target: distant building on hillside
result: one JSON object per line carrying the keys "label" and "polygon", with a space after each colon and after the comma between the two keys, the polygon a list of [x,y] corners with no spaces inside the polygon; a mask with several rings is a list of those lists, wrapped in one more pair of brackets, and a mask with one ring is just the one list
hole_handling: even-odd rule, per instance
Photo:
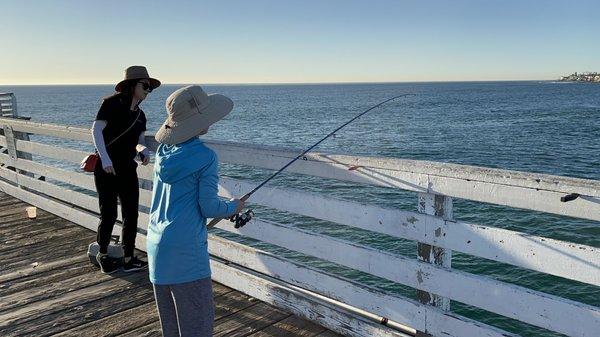
{"label": "distant building on hillside", "polygon": [[600,83],[600,73],[594,72],[589,72],[579,73],[579,75],[576,71],[575,73],[567,76],[563,76],[558,80],[560,81],[577,82],[589,82]]}

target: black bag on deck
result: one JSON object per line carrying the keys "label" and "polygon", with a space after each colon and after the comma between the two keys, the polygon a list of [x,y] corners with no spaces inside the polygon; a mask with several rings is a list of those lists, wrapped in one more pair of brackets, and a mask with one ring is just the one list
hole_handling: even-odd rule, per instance
{"label": "black bag on deck", "polygon": [[[110,238],[115,242],[110,242],[107,251],[108,256],[115,258],[120,260],[120,264],[123,264],[124,260],[124,251],[122,246],[119,242],[119,235],[114,235]],[[99,265],[97,261],[96,256],[99,251],[99,244],[96,242],[92,242],[88,247],[88,252],[87,250],[88,257],[91,263],[99,267]]]}

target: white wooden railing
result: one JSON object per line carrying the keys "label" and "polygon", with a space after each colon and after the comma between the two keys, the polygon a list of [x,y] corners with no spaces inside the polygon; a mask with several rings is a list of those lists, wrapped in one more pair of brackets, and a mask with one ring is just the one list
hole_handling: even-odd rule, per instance
{"label": "white wooden railing", "polygon": [[[313,320],[340,333],[352,336],[401,336],[405,333],[438,336],[506,336],[512,333],[448,312],[450,299],[549,330],[571,336],[597,336],[600,329],[600,308],[501,281],[451,268],[452,250],[592,285],[597,292],[600,285],[600,253],[598,248],[452,219],[452,197],[591,220],[600,222],[600,181],[589,180],[433,162],[313,153],[290,167],[290,172],[360,184],[367,184],[418,192],[418,213],[343,200],[297,190],[267,187],[254,194],[250,203],[418,242],[418,258],[410,258],[341,239],[262,219],[256,219],[241,229],[236,229],[228,222],[222,221],[217,228],[331,262],[417,289],[418,301],[384,292],[374,288],[277,255],[229,240],[212,232],[209,245],[214,280]],[[87,152],[20,139],[17,134],[33,134],[91,143],[90,129],[37,123],[0,117],[4,136],[0,136],[0,147],[8,148],[8,153],[0,153],[0,190],[85,227],[96,231],[98,207],[96,197],[68,189],[52,181],[62,182],[94,191],[93,176],[26,159],[27,154],[78,164]],[[209,141],[208,145],[218,153],[221,162],[237,164],[266,169],[278,169],[300,151],[271,147],[225,142]],[[256,185],[252,182],[222,177],[219,192],[223,197],[240,196]],[[148,214],[140,212],[137,246],[144,251]],[[140,205],[150,207],[151,190],[141,189]],[[139,178],[151,180],[153,168],[139,166]],[[581,197],[569,202],[560,202],[561,197],[576,192]],[[147,136],[151,149],[157,148],[153,137]],[[114,234],[120,234],[120,228],[115,227]]]}

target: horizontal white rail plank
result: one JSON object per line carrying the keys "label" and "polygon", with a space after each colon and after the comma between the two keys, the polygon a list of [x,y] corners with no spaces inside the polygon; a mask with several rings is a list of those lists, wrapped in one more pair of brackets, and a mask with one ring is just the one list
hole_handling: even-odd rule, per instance
{"label": "horizontal white rail plank", "polygon": [[[430,176],[429,182],[430,186],[429,193],[448,195],[452,197],[519,208],[597,221],[600,221],[600,197],[594,196],[583,195],[577,199],[569,202],[561,202],[559,199],[567,194],[561,192],[557,192],[527,188],[523,188],[493,183],[470,181],[460,179]],[[580,193],[575,188],[572,193]],[[591,193],[596,195],[599,190]],[[590,181],[591,184],[596,181]]]}
{"label": "horizontal white rail plank", "polygon": [[[448,177],[419,172],[419,165],[428,167],[411,160],[413,167],[399,159],[389,159],[389,161],[397,164],[399,168],[394,168],[389,164],[379,164],[385,160],[337,155],[330,155],[314,153],[306,155],[306,160],[300,160],[289,167],[286,171],[359,183],[398,188],[418,192],[440,194],[465,199],[551,213],[600,221],[600,182],[589,180],[550,176],[557,180],[563,179],[564,183],[556,184],[557,188],[546,190],[551,184],[540,178],[540,187],[536,188],[527,180],[516,180],[503,183],[485,180],[485,175],[473,175],[463,178]],[[299,153],[279,153],[242,146],[222,145],[215,142],[206,142],[217,151],[221,160],[225,162],[272,169],[280,168]],[[567,193],[581,193],[582,197],[567,203],[560,202],[560,198]],[[521,172],[505,171],[507,176]],[[379,165],[385,168],[374,166]]]}
{"label": "horizontal white rail plank", "polygon": [[73,140],[79,140],[89,142],[93,141],[92,140],[91,130],[83,128],[70,126],[26,121],[9,118],[0,118],[0,125],[5,125],[5,124],[13,126],[13,131],[19,131],[33,134],[49,136]]}
{"label": "horizontal white rail plank", "polygon": [[[472,200],[595,220],[600,220],[600,181],[571,178],[548,175],[451,164],[388,158],[379,158],[313,153],[308,155],[302,160],[289,167],[289,171],[317,176],[405,189],[414,191],[440,194]],[[207,145],[216,150],[222,161],[271,169],[277,169],[297,155],[299,151],[262,146],[213,141],[207,141]],[[7,121],[17,131],[59,135],[71,139],[90,140],[89,129],[60,126],[7,119],[0,119],[0,123]],[[566,203],[560,202],[560,197],[570,193],[578,193],[582,195],[579,199]],[[151,148],[157,144],[150,139]],[[61,133],[61,129],[69,129]]]}
{"label": "horizontal white rail plank", "polygon": [[[65,161],[69,163],[80,164],[83,159],[91,153],[89,152],[66,148],[61,148],[56,146],[39,143],[30,141],[16,140],[18,151],[46,157],[49,158]],[[147,170],[143,171],[142,168],[152,170],[151,166],[146,166],[138,165],[138,172],[148,172]],[[144,175],[139,178],[152,180],[151,174],[147,179]],[[0,147],[1,145],[1,139],[0,141]]]}
{"label": "horizontal white rail plank", "polygon": [[267,221],[255,220],[244,227],[235,230],[227,221],[222,221],[217,227],[228,231],[336,263],[399,283],[446,297],[502,315],[551,330],[574,336],[591,336],[600,329],[600,309],[587,305],[476,275],[458,271],[440,268],[408,258],[392,254],[372,248]]}
{"label": "horizontal white rail plank", "polygon": [[97,198],[74,191],[68,190],[62,187],[43,181],[20,174],[2,167],[0,167],[0,177],[11,181],[20,185],[55,198],[65,202],[85,209],[97,213],[99,212]]}
{"label": "horizontal white rail plank", "polygon": [[[66,189],[56,185],[20,174],[2,167],[0,167],[0,177],[19,184],[20,185],[52,197],[77,207],[99,214],[99,206],[97,198],[79,192]],[[147,228],[147,224],[149,220],[149,215],[146,213],[138,212],[138,223],[144,224],[140,228]],[[122,221],[121,205],[117,205],[117,220]],[[97,219],[95,225],[97,226],[98,221]]]}
{"label": "horizontal white rail plank", "polygon": [[[16,140],[18,151],[43,156],[49,158],[65,161],[70,163],[79,164],[90,152],[83,151],[65,148],[29,141],[20,140]],[[152,170],[151,166],[146,166],[138,165],[138,172],[147,172],[142,170],[142,168]],[[144,202],[149,204],[146,197],[144,195]],[[2,146],[2,138],[5,138],[0,136],[0,146]],[[140,176],[141,180],[145,177]],[[49,177],[52,173],[52,171],[50,171]],[[149,180],[153,179],[150,176]],[[93,190],[95,190],[94,186]]]}
{"label": "horizontal white rail plank", "polygon": [[497,261],[594,285],[600,287],[600,249],[590,246],[578,244],[496,228],[458,222],[447,221],[447,227],[440,232],[434,229],[433,244],[445,247]]}
{"label": "horizontal white rail plank", "polygon": [[17,146],[18,151],[26,152],[32,154],[60,160],[63,160],[67,162],[79,164],[85,157],[92,152],[87,152],[73,149],[57,147],[58,146],[49,145],[31,141],[16,140]]}
{"label": "horizontal white rail plank", "polygon": [[[345,171],[352,167],[354,172],[362,168],[398,171],[419,174],[424,174],[444,178],[454,178],[469,181],[475,181],[565,193],[572,193],[574,189],[582,192],[581,194],[600,197],[600,181],[550,175],[546,174],[525,172],[437,162],[401,159],[386,157],[372,157],[310,152],[299,163],[321,162],[327,164],[341,164]],[[303,151],[299,149],[289,149],[269,146],[221,141],[207,140],[206,144],[220,153],[229,157],[238,156],[243,159],[231,161],[239,164],[244,164],[247,158],[254,156],[261,159],[271,158],[262,165],[254,165],[260,168],[272,162],[281,161],[272,168],[281,168],[280,163],[286,163]],[[230,161],[220,158],[226,162]]]}
{"label": "horizontal white rail plank", "polygon": [[[7,155],[0,153],[0,162],[13,167],[42,176],[94,191],[96,190],[94,179],[92,174],[86,174],[62,169],[37,163],[33,161],[21,159],[17,160],[13,160]],[[139,204],[146,207],[150,207],[152,194],[150,190],[140,189],[140,199]]]}
{"label": "horizontal white rail plank", "polygon": [[[481,257],[571,279],[600,286],[600,250],[594,247],[540,237],[507,230],[456,221],[446,221],[442,218],[411,212],[385,208],[354,202],[325,197],[317,194],[270,187],[265,187],[258,191],[249,199],[249,203],[254,203],[290,212],[402,238],[421,242]],[[225,198],[238,197],[255,188],[256,183],[227,178],[220,179],[219,194]]]}
{"label": "horizontal white rail plank", "polygon": [[505,336],[509,333],[475,321],[448,313],[431,306],[424,305],[412,300],[395,297],[365,286],[291,261],[214,235],[210,235],[209,252],[214,255],[245,267],[320,294],[358,308],[390,319],[436,336]]}
{"label": "horizontal white rail plank", "polygon": [[14,160],[7,155],[3,154],[0,154],[0,162],[13,167],[42,176],[80,187],[93,191],[96,190],[93,175],[61,169],[56,167],[45,165],[34,161],[22,159]]}

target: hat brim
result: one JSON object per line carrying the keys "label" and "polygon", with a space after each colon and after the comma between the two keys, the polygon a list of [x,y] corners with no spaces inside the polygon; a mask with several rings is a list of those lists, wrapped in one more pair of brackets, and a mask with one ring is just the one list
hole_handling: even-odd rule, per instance
{"label": "hat brim", "polygon": [[194,114],[193,116],[180,121],[174,121],[168,118],[159,129],[155,136],[157,142],[165,144],[177,144],[182,143],[198,135],[213,124],[227,116],[233,110],[233,101],[224,95],[216,94],[208,95],[209,103],[207,107],[202,110],[202,113]]}
{"label": "hat brim", "polygon": [[152,90],[158,88],[161,84],[162,83],[158,80],[153,78],[143,77],[141,78],[137,78],[127,79],[123,80],[116,85],[115,87],[115,91],[120,92],[122,91],[122,86],[126,83],[130,81],[137,81],[145,79],[149,80]]}

